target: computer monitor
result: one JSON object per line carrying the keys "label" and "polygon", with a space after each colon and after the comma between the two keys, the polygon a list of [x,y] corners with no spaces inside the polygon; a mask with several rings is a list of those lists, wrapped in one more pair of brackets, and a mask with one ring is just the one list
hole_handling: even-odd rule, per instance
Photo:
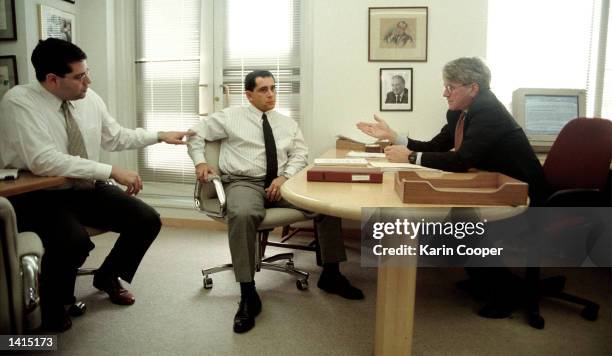
{"label": "computer monitor", "polygon": [[561,89],[539,88],[520,88],[513,91],[512,107],[513,115],[517,122],[524,130],[530,142],[534,148],[545,150],[550,147],[565,124],[573,118],[584,117],[586,112],[586,90],[582,89]]}

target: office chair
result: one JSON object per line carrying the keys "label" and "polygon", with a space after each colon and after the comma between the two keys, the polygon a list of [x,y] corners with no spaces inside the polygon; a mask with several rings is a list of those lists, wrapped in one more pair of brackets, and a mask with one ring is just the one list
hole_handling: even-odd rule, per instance
{"label": "office chair", "polygon": [[[545,207],[581,207],[610,206],[610,194],[608,183],[612,153],[612,121],[598,118],[589,119],[579,118],[570,121],[563,127],[548,154],[543,167],[546,178],[554,193],[545,202]],[[528,322],[533,328],[542,329],[545,322],[539,311],[539,299],[544,296],[552,297],[583,306],[581,314],[583,318],[593,321],[598,317],[599,305],[591,301],[563,292],[565,278],[560,276],[540,280],[540,267],[530,267],[525,271],[529,293],[528,306]],[[590,225],[578,216],[573,219],[559,221],[545,222],[545,226],[538,230],[542,236],[558,235],[563,230],[586,225],[590,232],[585,241],[597,236],[597,225]]]}
{"label": "office chair", "polygon": [[[268,208],[264,219],[258,228],[256,247],[256,271],[263,269],[286,273],[297,277],[296,286],[300,290],[307,290],[309,273],[295,268],[293,261],[294,253],[284,253],[264,258],[262,243],[267,240],[269,232],[275,228],[309,220],[300,210],[289,208]],[[197,210],[217,221],[227,223],[225,214],[226,200],[222,183],[219,176],[209,175],[209,180],[206,184],[196,181],[194,192],[194,202]],[[206,142],[205,156],[207,164],[219,172],[218,164],[220,151],[220,141]],[[233,270],[233,265],[230,263],[202,270],[204,289],[212,289],[214,280],[208,276],[212,274],[228,270]],[[281,260],[286,260],[285,264],[273,263]]]}
{"label": "office chair", "polygon": [[38,286],[42,256],[44,251],[43,245],[38,236],[32,232],[26,232],[18,233],[15,212],[10,202],[5,197],[0,197],[0,268],[1,272],[0,279],[0,334],[21,334],[27,329],[34,329],[40,326],[40,311],[39,304],[40,300]]}

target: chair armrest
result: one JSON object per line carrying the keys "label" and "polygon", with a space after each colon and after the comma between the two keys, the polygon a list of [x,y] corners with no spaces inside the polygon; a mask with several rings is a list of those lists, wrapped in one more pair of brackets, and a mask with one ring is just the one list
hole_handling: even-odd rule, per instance
{"label": "chair armrest", "polygon": [[31,232],[24,232],[18,234],[17,243],[17,254],[20,258],[26,255],[34,255],[41,258],[44,252],[44,248],[40,239],[35,233]]}
{"label": "chair armrest", "polygon": [[212,217],[221,218],[225,217],[226,202],[226,198],[222,182],[219,176],[215,175],[208,175],[208,182],[201,182],[197,179],[194,191],[194,203],[197,210]]}
{"label": "chair armrest", "polygon": [[606,199],[601,191],[597,189],[566,189],[564,190],[560,190],[552,194],[546,201],[545,206],[554,207],[585,207],[606,206]]}

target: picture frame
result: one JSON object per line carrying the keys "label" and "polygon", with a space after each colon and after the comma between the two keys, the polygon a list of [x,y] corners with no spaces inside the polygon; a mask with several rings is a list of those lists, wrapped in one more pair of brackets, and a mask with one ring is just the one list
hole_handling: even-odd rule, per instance
{"label": "picture frame", "polygon": [[368,10],[368,61],[373,62],[383,61],[422,62],[427,62],[428,22],[428,7],[370,7]]}
{"label": "picture frame", "polygon": [[413,68],[380,68],[380,111],[413,111]]}
{"label": "picture frame", "polygon": [[17,40],[16,21],[15,8],[15,4],[14,0],[0,0],[0,41],[10,41]]}
{"label": "picture frame", "polygon": [[58,9],[44,5],[39,5],[39,25],[40,39],[44,40],[51,37],[65,40],[75,44],[76,41],[76,15],[62,11]]}
{"label": "picture frame", "polygon": [[0,56],[0,100],[8,90],[19,83],[18,80],[17,63],[15,55],[10,55],[6,56]]}

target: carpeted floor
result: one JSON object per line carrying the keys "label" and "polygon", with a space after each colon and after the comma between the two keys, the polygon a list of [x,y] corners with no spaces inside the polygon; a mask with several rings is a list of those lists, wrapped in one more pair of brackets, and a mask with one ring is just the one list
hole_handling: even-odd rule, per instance
{"label": "carpeted floor", "polygon": [[[232,321],[239,298],[239,290],[231,271],[214,275],[214,289],[207,291],[202,288],[201,268],[229,262],[229,254],[225,232],[164,227],[158,238],[146,256],[130,288],[137,297],[136,305],[125,307],[110,304],[105,295],[92,287],[92,277],[86,276],[77,278],[76,296],[87,303],[87,315],[73,319],[73,328],[59,335],[59,355],[372,355],[376,294],[376,269],[359,267],[358,241],[348,240],[349,262],[343,264],[341,268],[353,284],[363,289],[366,297],[365,301],[349,301],[319,290],[316,286],[319,270],[312,252],[296,251],[295,265],[311,273],[309,291],[297,291],[294,277],[265,270],[256,275],[256,285],[263,302],[263,310],[256,320],[256,328],[240,336],[232,332]],[[599,320],[595,322],[584,321],[575,307],[552,301],[542,302],[542,313],[547,322],[545,330],[535,330],[528,326],[522,311],[517,311],[511,319],[487,320],[478,317],[474,311],[478,306],[466,293],[455,289],[455,283],[464,278],[462,269],[420,268],[418,274],[413,355],[612,355],[612,310],[610,269],[562,270],[568,277],[568,289],[603,304]],[[98,266],[116,239],[111,233],[93,238],[97,246],[85,265]],[[272,248],[269,253],[287,251]]]}

